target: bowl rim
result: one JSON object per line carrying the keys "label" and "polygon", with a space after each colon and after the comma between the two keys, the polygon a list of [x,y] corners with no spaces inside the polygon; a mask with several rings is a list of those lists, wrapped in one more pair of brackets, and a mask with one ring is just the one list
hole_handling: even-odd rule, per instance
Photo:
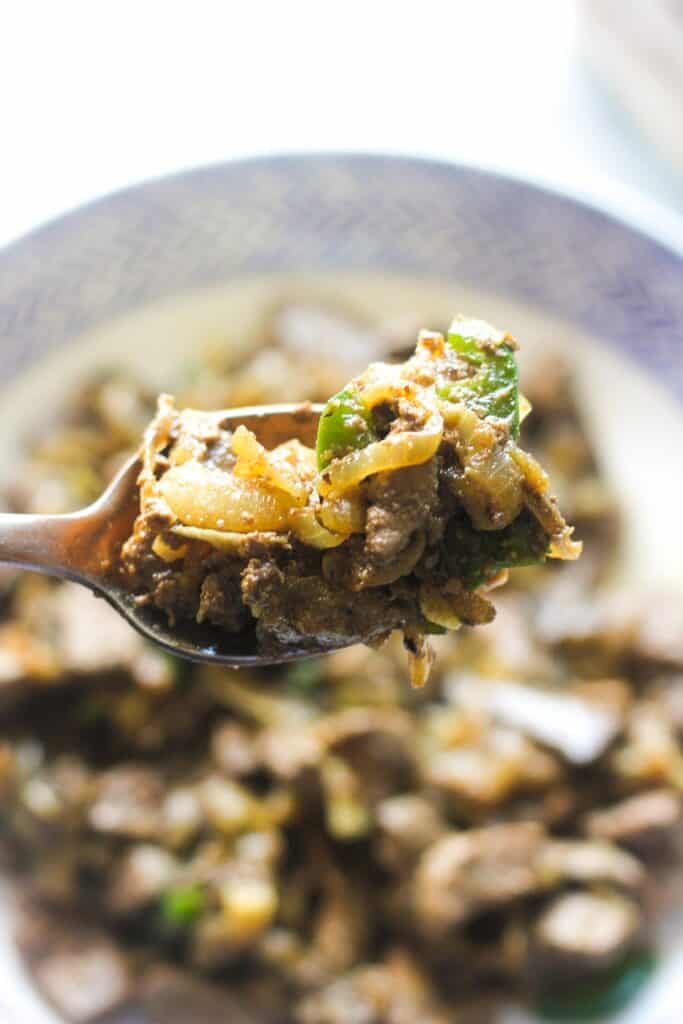
{"label": "bowl rim", "polygon": [[166,182],[188,178],[197,173],[218,171],[231,167],[306,161],[314,162],[334,160],[358,162],[380,160],[409,165],[425,164],[444,169],[462,169],[491,178],[498,178],[520,186],[527,186],[550,195],[587,208],[646,236],[683,258],[683,214],[642,190],[603,173],[593,173],[589,182],[580,185],[563,178],[530,170],[520,171],[495,163],[483,161],[471,161],[461,154],[452,160],[427,154],[367,149],[326,149],[322,150],[284,149],[189,165],[132,181],[118,188],[110,189],[38,222],[27,230],[9,239],[0,246],[0,258],[47,229],[54,228],[97,207]]}

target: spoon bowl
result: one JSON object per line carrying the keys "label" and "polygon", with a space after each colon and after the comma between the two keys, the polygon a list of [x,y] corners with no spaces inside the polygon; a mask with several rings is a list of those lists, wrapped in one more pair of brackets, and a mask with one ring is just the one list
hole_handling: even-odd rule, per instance
{"label": "spoon bowl", "polygon": [[[265,645],[254,628],[235,635],[193,622],[177,622],[172,628],[163,613],[149,604],[142,603],[122,586],[116,572],[121,548],[130,535],[139,510],[138,481],[141,465],[139,457],[135,456],[127,461],[99,499],[87,508],[71,514],[58,515],[0,514],[0,562],[74,581],[91,589],[96,596],[104,598],[140,633],[173,655],[195,661],[211,661],[232,667],[269,665],[321,654],[346,645],[337,638],[310,638],[306,643],[279,645],[270,639]],[[241,424],[251,430],[265,447],[272,448],[286,440],[296,438],[308,446],[314,446],[322,406],[306,403],[248,407],[214,413],[222,429],[234,430]]]}

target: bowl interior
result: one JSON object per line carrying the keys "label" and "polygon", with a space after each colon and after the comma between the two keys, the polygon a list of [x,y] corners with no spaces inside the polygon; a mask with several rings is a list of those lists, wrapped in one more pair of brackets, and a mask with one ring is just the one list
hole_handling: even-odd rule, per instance
{"label": "bowl interior", "polygon": [[[624,555],[618,576],[635,586],[678,584],[683,572],[683,546],[671,547],[672,513],[683,499],[683,476],[678,469],[683,448],[683,409],[649,374],[609,345],[609,340],[578,333],[572,325],[551,319],[537,309],[485,291],[413,277],[337,273],[300,276],[274,274],[241,278],[239,282],[177,295],[95,329],[23,373],[0,397],[4,423],[0,443],[0,478],[10,476],[17,461],[17,441],[31,436],[42,423],[46,424],[82,378],[102,367],[125,366],[146,379],[156,390],[173,390],[174,382],[204,348],[222,346],[249,347],[250,335],[269,304],[283,296],[334,298],[365,315],[386,317],[418,312],[426,325],[443,325],[457,310],[479,315],[511,330],[522,344],[522,388],[524,360],[539,350],[560,352],[575,365],[580,400],[597,445],[599,456],[626,513]],[[621,1019],[630,1022],[664,1021],[673,1007],[683,1004],[683,913],[674,913],[661,927],[665,964],[645,996]],[[3,996],[28,1021],[45,1024],[56,1019],[34,994],[20,967],[9,938],[8,898],[0,902],[0,973]],[[530,1018],[511,1008],[501,1020],[517,1024]]]}

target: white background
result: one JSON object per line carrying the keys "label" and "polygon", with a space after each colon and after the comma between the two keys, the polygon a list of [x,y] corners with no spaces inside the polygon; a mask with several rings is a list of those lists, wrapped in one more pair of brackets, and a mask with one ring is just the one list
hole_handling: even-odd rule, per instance
{"label": "white background", "polygon": [[0,244],[83,201],[139,180],[193,165],[263,152],[337,149],[393,151],[463,160],[544,179],[575,189],[609,195],[612,182],[625,182],[683,209],[683,194],[638,139],[617,108],[589,78],[577,57],[577,21],[572,0],[184,0],[5,0],[0,38]]}

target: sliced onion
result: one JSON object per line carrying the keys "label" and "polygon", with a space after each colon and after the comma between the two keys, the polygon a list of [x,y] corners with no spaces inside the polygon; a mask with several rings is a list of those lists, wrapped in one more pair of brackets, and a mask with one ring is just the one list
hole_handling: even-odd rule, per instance
{"label": "sliced onion", "polygon": [[342,534],[330,531],[318,521],[313,506],[301,509],[297,509],[292,512],[289,519],[289,523],[292,531],[303,543],[321,550],[337,547],[348,539],[348,534]]}
{"label": "sliced onion", "polygon": [[155,538],[152,544],[152,552],[159,558],[168,563],[172,563],[183,559],[187,552],[187,545],[182,545],[174,548],[166,542],[160,533]]}
{"label": "sliced onion", "polygon": [[565,560],[576,560],[582,552],[582,543],[572,539],[573,527],[568,526],[560,511],[556,500],[551,494],[548,476],[534,457],[522,449],[513,446],[511,454],[522,472],[526,483],[525,501],[529,510],[551,539],[549,556]]}
{"label": "sliced onion", "polygon": [[366,515],[365,503],[359,489],[349,489],[341,497],[324,499],[321,503],[318,510],[318,520],[332,532],[348,535],[365,531]]}
{"label": "sliced onion", "polygon": [[461,620],[454,610],[452,601],[434,584],[422,583],[419,590],[419,604],[422,615],[430,622],[450,630],[457,630],[461,625]]}
{"label": "sliced onion", "polygon": [[[424,463],[437,452],[443,433],[443,420],[435,398],[425,390],[409,383],[403,382],[404,397],[418,408],[425,421],[419,430],[391,433],[380,441],[374,442],[331,463],[318,479],[318,490],[322,497],[338,497],[371,475],[378,473]],[[379,381],[375,390],[369,389],[373,400],[382,401],[385,397],[396,400],[396,391],[389,385],[385,391],[381,390]]]}
{"label": "sliced onion", "polygon": [[256,478],[244,480],[228,472],[196,463],[189,462],[181,466],[171,468],[159,481],[159,491],[172,512],[183,525],[222,531],[245,533],[253,531],[283,530],[287,528],[288,518],[293,506],[291,497],[264,484]]}
{"label": "sliced onion", "polygon": [[238,477],[249,479],[260,478],[292,497],[297,505],[303,506],[307,501],[309,489],[302,477],[302,471],[310,470],[306,475],[312,477],[310,460],[306,460],[302,453],[310,450],[293,440],[269,452],[244,425],[240,425],[235,431],[232,437],[232,448],[237,457],[233,472]]}
{"label": "sliced onion", "polygon": [[474,526],[481,530],[496,530],[504,528],[518,516],[524,504],[524,480],[522,471],[513,458],[514,446],[507,442],[503,443],[493,427],[462,403],[441,403],[446,425],[453,429],[455,446],[463,468],[462,474],[454,478],[453,485]]}
{"label": "sliced onion", "polygon": [[522,423],[532,411],[533,407],[530,401],[520,392],[519,395],[519,422]]}
{"label": "sliced onion", "polygon": [[179,525],[172,528],[173,533],[189,540],[202,541],[223,552],[229,554],[241,555],[244,549],[244,544],[252,537],[257,538],[262,542],[266,543],[271,539],[275,540],[281,535],[271,531],[252,533],[240,533],[232,531],[223,531]]}

